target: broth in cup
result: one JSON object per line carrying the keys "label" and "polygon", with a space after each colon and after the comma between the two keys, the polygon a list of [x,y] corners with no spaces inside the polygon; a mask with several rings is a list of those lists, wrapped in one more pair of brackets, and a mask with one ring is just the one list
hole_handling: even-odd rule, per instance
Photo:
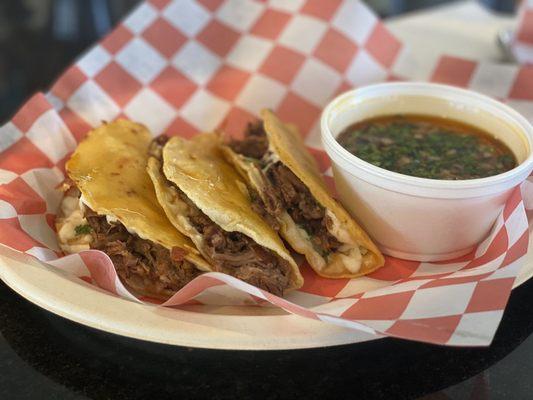
{"label": "broth in cup", "polygon": [[435,117],[420,115],[401,114],[392,116],[383,116],[358,122],[347,127],[337,137],[338,142],[352,154],[378,167],[403,174],[422,178],[448,180],[458,180],[482,178],[500,174],[510,170],[517,166],[516,157],[504,143],[488,133],[478,128],[458,121]]}

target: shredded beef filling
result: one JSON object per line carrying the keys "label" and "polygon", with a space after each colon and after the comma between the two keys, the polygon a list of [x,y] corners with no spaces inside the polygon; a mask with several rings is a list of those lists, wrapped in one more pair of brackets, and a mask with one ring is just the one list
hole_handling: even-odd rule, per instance
{"label": "shredded beef filling", "polygon": [[296,175],[280,162],[278,162],[269,167],[266,174],[272,184],[272,188],[278,190],[279,195],[283,202],[288,213],[298,226],[304,229],[310,237],[314,248],[324,256],[335,251],[342,245],[328,230],[332,222],[329,217],[325,214],[325,209],[317,203],[307,188]]}
{"label": "shredded beef filling", "polygon": [[268,201],[264,202],[257,191],[252,188],[247,188],[250,194],[252,209],[264,219],[274,230],[278,231],[281,227],[279,222],[276,216],[280,212],[281,208],[281,201],[280,203],[277,196],[275,193],[271,196],[267,197]]}
{"label": "shredded beef filling", "polygon": [[[277,231],[281,228],[277,217],[283,212],[284,208],[277,190],[267,181],[267,185],[263,193],[264,199],[252,188],[248,188],[251,195],[251,200],[254,211],[263,217],[271,227]],[[264,131],[261,121],[248,124],[244,139],[231,141],[229,145],[236,153],[258,160],[262,159],[268,150],[268,140]]]}
{"label": "shredded beef filling", "polygon": [[164,145],[167,143],[170,138],[166,135],[160,135],[151,141],[150,146],[149,144],[148,154],[153,157],[160,161],[161,165],[163,161],[162,158],[162,153]]}
{"label": "shredded beef filling", "polygon": [[260,159],[268,152],[268,140],[261,121],[254,123],[248,123],[244,139],[240,140],[233,140],[228,144],[236,153],[244,155],[244,156],[256,159]]}
{"label": "shredded beef filling", "polygon": [[244,139],[231,141],[229,145],[234,151],[247,157],[256,159],[262,167],[268,183],[264,192],[268,200],[264,202],[258,195],[254,200],[256,209],[261,209],[260,215],[268,214],[272,216],[267,221],[274,219],[285,209],[294,221],[298,225],[308,233],[315,249],[324,256],[337,250],[342,244],[326,229],[333,223],[325,212],[324,208],[316,202],[309,190],[297,176],[288,168],[280,162],[271,163],[268,159],[268,140],[261,121],[257,123],[248,125]]}
{"label": "shredded beef filling", "polygon": [[[219,272],[227,273],[251,284],[281,296],[290,283],[290,267],[287,261],[283,259],[270,250],[259,245],[247,236],[239,232],[227,232],[215,223],[206,215],[174,184],[167,180],[168,185],[172,187],[180,198],[187,206],[187,217],[192,225],[204,237],[204,246],[203,250]],[[161,148],[167,140],[159,138],[152,142],[150,153],[161,161]]]}
{"label": "shredded beef filling", "polygon": [[119,276],[124,282],[132,287],[143,287],[153,293],[167,295],[180,289],[201,273],[192,263],[184,259],[186,250],[175,247],[170,251],[162,246],[151,241],[142,239],[136,235],[129,233],[121,223],[108,223],[105,216],[100,216],[87,208],[86,218],[91,228],[92,239],[91,248],[103,251],[111,258]]}

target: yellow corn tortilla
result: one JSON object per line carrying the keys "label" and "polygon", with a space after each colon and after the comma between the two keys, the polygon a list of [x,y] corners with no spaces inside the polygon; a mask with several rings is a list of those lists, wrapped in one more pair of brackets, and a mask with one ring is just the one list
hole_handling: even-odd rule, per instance
{"label": "yellow corn tortilla", "polygon": [[[311,242],[304,231],[296,225],[286,211],[278,219],[281,226],[280,232],[283,238],[298,252],[305,255],[310,265],[319,275],[329,278],[353,278],[368,274],[384,265],[384,257],[376,246],[362,229],[340,204],[331,197],[323,180],[315,160],[307,150],[304,143],[295,126],[283,123],[272,111],[266,109],[261,112],[265,131],[269,141],[269,149],[275,159],[280,161],[296,175],[308,188],[314,198],[326,211],[333,223],[334,232],[330,231],[341,243],[366,249],[366,254],[357,255],[355,251],[346,255],[338,251],[330,255],[326,259],[314,249]],[[264,175],[257,164],[243,156],[234,152],[230,147],[224,145],[222,150],[226,158],[233,164],[249,185],[261,195],[266,184]],[[360,261],[360,268],[351,268],[355,255]]]}
{"label": "yellow corn tortilla", "polygon": [[147,151],[152,138],[147,128],[140,124],[124,120],[118,120],[111,123],[106,123],[91,131],[86,139],[80,143],[66,165],[66,172],[81,192],[83,202],[99,215],[104,215],[118,220],[131,232],[137,234],[140,238],[149,240],[171,250],[174,246],[187,250],[186,259],[203,271],[212,271],[211,266],[203,259],[194,245],[190,240],[174,228],[158,203],[152,182],[146,171],[146,165],[148,157]]}
{"label": "yellow corn tortilla", "polygon": [[303,279],[295,262],[276,232],[257,214],[253,211],[246,186],[238,174],[224,158],[220,151],[221,140],[216,134],[199,134],[189,141],[173,136],[163,148],[163,177],[161,173],[160,162],[153,158],[149,159],[148,170],[154,184],[158,198],[174,226],[192,239],[201,252],[203,238],[190,223],[184,213],[184,205],[166,181],[167,179],[174,184],[205,214],[225,231],[241,233],[251,238],[258,244],[272,251],[288,262],[291,268],[290,286],[285,291],[302,287]]}

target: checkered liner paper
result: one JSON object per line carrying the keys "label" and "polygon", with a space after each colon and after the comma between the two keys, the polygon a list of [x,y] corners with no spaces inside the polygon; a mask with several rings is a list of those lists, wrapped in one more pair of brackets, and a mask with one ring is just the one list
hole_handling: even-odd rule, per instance
{"label": "checkered liner paper", "polygon": [[[296,123],[328,181],[332,185],[330,164],[320,144],[318,122],[321,109],[335,94],[360,85],[390,80],[409,79],[435,81],[471,88],[498,98],[533,120],[533,67],[485,64],[443,55],[437,59],[420,59],[391,34],[367,7],[355,0],[275,0],[267,1],[235,0],[154,0],[141,4],[114,31],[71,66],[52,87],[48,94],[35,94],[0,131],[0,235],[0,254],[13,258],[35,257],[54,269],[59,269],[80,278],[80,285],[93,284],[134,301],[151,301],[134,297],[121,285],[107,255],[93,250],[62,258],[54,233],[54,217],[62,196],[56,188],[64,178],[64,163],[88,130],[102,122],[122,117],[145,123],[155,135],[164,133],[186,137],[220,127],[237,136],[262,107],[272,107],[284,120]],[[472,253],[460,259],[433,264],[387,258],[385,267],[364,278],[331,280],[320,278],[305,264],[300,267],[305,280],[304,287],[282,299],[221,273],[208,273],[197,278],[163,305],[170,306],[191,303],[272,305],[301,316],[375,334],[448,345],[488,345],[493,338],[528,246],[529,232],[525,208],[533,208],[533,193],[528,182],[515,189],[488,237]]]}
{"label": "checkered liner paper", "polygon": [[523,64],[533,64],[533,0],[523,0],[519,13],[518,23],[511,49],[517,61]]}

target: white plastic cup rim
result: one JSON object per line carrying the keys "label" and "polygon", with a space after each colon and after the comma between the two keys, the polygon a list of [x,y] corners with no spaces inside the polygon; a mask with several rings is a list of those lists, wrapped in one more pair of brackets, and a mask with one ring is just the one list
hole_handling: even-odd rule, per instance
{"label": "white plastic cup rim", "polygon": [[[465,198],[483,196],[504,191],[519,184],[525,180],[533,168],[533,127],[525,118],[512,108],[496,100],[476,92],[447,85],[431,83],[411,82],[392,82],[370,85],[345,92],[334,99],[326,106],[321,117],[321,134],[324,147],[330,158],[347,172],[360,178],[391,190],[420,197],[449,198]],[[342,104],[355,97],[362,101],[367,97],[374,99],[380,95],[428,96],[472,104],[494,115],[503,115],[519,127],[520,133],[528,147],[528,157],[514,168],[504,173],[484,178],[461,180],[441,180],[416,177],[393,172],[376,166],[361,159],[352,154],[338,143],[330,128],[330,120],[334,111]]]}

